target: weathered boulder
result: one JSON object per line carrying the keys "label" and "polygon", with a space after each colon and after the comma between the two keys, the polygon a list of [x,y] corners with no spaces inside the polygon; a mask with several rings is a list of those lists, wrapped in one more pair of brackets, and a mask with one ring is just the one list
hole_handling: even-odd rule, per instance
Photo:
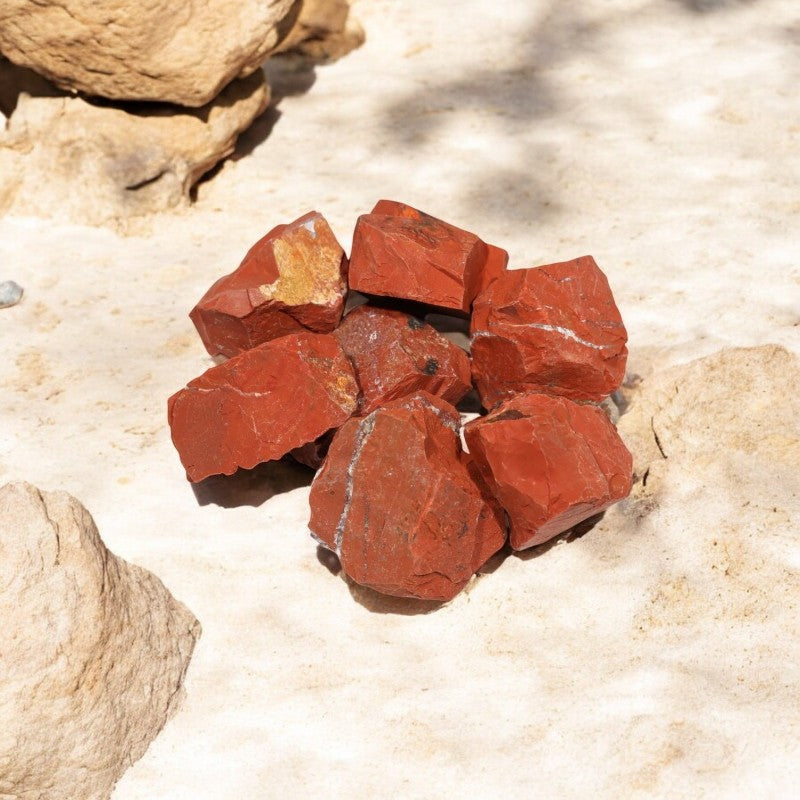
{"label": "weathered boulder", "polygon": [[509,513],[511,546],[518,550],[541,544],[605,509],[629,494],[631,486],[631,456],[605,413],[597,406],[572,402],[566,398],[535,394],[520,394],[503,403],[492,412],[467,424],[464,433],[469,451],[487,483],[501,505]]}
{"label": "weathered boulder", "polygon": [[[200,177],[233,151],[237,136],[266,108],[270,94],[261,71],[249,77],[232,83],[209,105],[196,111],[163,105],[132,107],[126,110],[107,104],[97,104],[78,97],[21,94],[6,103],[14,106],[5,132],[0,131],[0,213],[10,212],[84,224],[115,224],[124,228],[131,218],[166,209],[188,201],[191,188]],[[25,71],[0,63],[0,77],[11,74]]]}
{"label": "weathered boulder", "polygon": [[0,723],[0,797],[18,800],[106,800],[123,771],[140,757],[174,710],[182,694],[182,683],[201,627],[193,615],[173,597],[155,576],[114,556],[105,548],[89,512],[74,498],[63,492],[45,493],[26,483],[13,483],[0,488]]}
{"label": "weathered boulder", "polygon": [[510,270],[494,280],[476,299],[471,322],[472,343],[471,348],[473,376],[485,407],[489,408],[518,392],[531,391],[560,395],[577,400],[599,401],[618,388],[623,380],[627,355],[627,334],[606,278],[590,255],[572,260],[529,269]]}
{"label": "weathered boulder", "polygon": [[424,392],[389,403],[363,418],[349,420],[335,435],[326,460],[312,485],[310,531],[319,542],[339,556],[344,572],[355,582],[389,595],[444,601],[454,598],[484,562],[505,543],[504,521],[498,507],[485,497],[486,489],[471,477],[468,459],[463,459],[458,434],[459,412],[440,399]]}
{"label": "weathered boulder", "polygon": [[[642,649],[680,654],[672,665],[676,682],[669,705],[678,709],[673,718],[680,721],[702,700],[697,720],[704,719],[707,688],[714,687],[719,708],[750,707],[756,697],[757,717],[746,723],[772,742],[763,749],[765,759],[789,741],[785,756],[791,759],[798,708],[796,687],[800,684],[800,627],[797,623],[800,583],[798,536],[800,526],[800,357],[780,346],[769,344],[755,347],[725,349],[690,362],[658,369],[625,395],[630,407],[620,418],[618,429],[634,455],[635,484],[623,508],[611,509],[602,525],[605,542],[587,551],[587,556],[636,601],[630,625],[620,632],[619,642],[633,636],[637,644],[631,656],[631,676],[637,673]],[[749,778],[755,786],[765,775],[760,761],[750,767]],[[773,782],[765,794],[792,794]],[[738,794],[727,781],[715,793]],[[657,793],[669,793],[672,783],[659,782]],[[700,687],[695,686],[698,670],[703,671]]]}
{"label": "weathered boulder", "polygon": [[307,330],[323,333],[333,331],[341,319],[347,292],[347,259],[326,220],[318,212],[310,212],[291,223],[277,226],[255,244],[235,271],[217,280],[189,313],[210,355],[232,356],[254,346],[286,334]]}
{"label": "weathered boulder", "polygon": [[[768,502],[757,495],[787,492],[800,483],[800,358],[777,345],[764,345],[759,347],[726,349],[695,361],[660,371],[644,381],[641,387],[629,393],[630,407],[619,419],[619,429],[634,455],[634,473],[649,495],[688,483],[697,483],[696,492],[703,494],[706,485],[726,484],[747,505],[762,505]],[[800,491],[794,504],[800,506]]]}
{"label": "weathered boulder", "polygon": [[362,305],[349,313],[334,333],[353,365],[362,392],[358,414],[365,415],[386,402],[423,391],[436,395],[454,405],[472,389],[468,355],[425,322],[399,311]]}
{"label": "weathered boulder", "polygon": [[345,422],[357,408],[358,388],[351,365],[334,336],[305,332],[284,336],[248,350],[205,372],[168,400],[168,418],[173,441],[190,481],[196,482],[215,474],[231,474],[240,468],[250,469],[260,463],[276,459],[315,440],[329,430]]}
{"label": "weathered boulder", "polygon": [[296,0],[207,0],[201,4],[184,0],[152,0],[144,3],[110,0],[100,3],[89,0],[63,0],[56,2],[29,0],[5,0],[0,6],[0,51],[15,63],[32,69],[64,89],[119,100],[163,101],[191,107],[206,106],[231,80],[254,73],[293,25],[301,7]]}
{"label": "weathered boulder", "polygon": [[301,56],[315,63],[325,63],[338,59],[362,44],[365,39],[364,30],[350,12],[350,3],[346,0],[301,0],[300,10],[294,25],[289,33],[272,54],[277,55],[285,52]]}

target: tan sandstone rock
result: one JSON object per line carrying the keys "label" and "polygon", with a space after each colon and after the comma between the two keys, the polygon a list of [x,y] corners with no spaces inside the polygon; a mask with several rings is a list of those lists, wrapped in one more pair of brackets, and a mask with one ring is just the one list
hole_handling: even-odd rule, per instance
{"label": "tan sandstone rock", "polygon": [[[694,468],[686,478],[695,480],[701,468],[705,472],[707,485],[719,470],[726,470],[725,482],[740,487],[743,501],[749,487],[759,484],[758,495],[774,491],[782,492],[793,483],[800,494],[800,363],[795,355],[775,344],[757,347],[730,349],[653,375],[633,394],[630,408],[619,420],[618,429],[634,456],[634,474],[652,492],[662,481],[663,472],[670,470],[670,483],[678,478],[675,465],[692,461]],[[782,476],[775,487],[770,487],[764,479],[771,474]],[[786,464],[795,464],[795,474],[784,473]]]}
{"label": "tan sandstone rock", "polygon": [[7,63],[0,63],[0,84],[13,85],[27,80],[37,86],[36,94],[22,93],[16,98],[5,94],[4,114],[10,113],[5,132],[0,132],[0,211],[93,225],[116,223],[124,227],[126,219],[166,209],[188,201],[190,190],[203,174],[232,152],[238,135],[268,106],[269,92],[262,71],[228,85],[214,101],[201,109],[180,109],[164,104],[130,106],[130,110],[62,95],[47,96],[40,82]]}
{"label": "tan sandstone rock", "polygon": [[346,0],[301,0],[300,9],[295,23],[290,32],[277,48],[275,53],[286,52],[299,55],[315,62],[329,62],[337,59],[363,44],[365,37],[363,28],[350,12],[350,3]]}
{"label": "tan sandstone rock", "polygon": [[99,3],[88,0],[62,0],[58,3],[29,0],[5,0],[0,6],[0,51],[15,63],[35,70],[63,88],[106,98],[163,101],[194,107],[204,106],[232,79],[246,76],[256,70],[294,24],[299,8],[298,0],[207,0],[201,4],[185,0],[148,0],[138,3],[116,0]]}
{"label": "tan sandstone rock", "polygon": [[[634,455],[635,482],[630,498],[608,513],[596,536],[609,535],[606,547],[639,571],[649,570],[649,586],[627,586],[643,599],[634,624],[639,636],[680,650],[699,640],[704,642],[701,669],[709,683],[725,693],[733,707],[785,697],[777,706],[797,709],[796,689],[800,676],[797,658],[781,663],[776,652],[797,652],[800,642],[796,608],[800,600],[800,572],[797,555],[797,536],[800,514],[800,359],[780,346],[729,349],[653,375],[634,393],[630,409],[620,417],[618,431]],[[690,707],[698,686],[674,687]],[[674,714],[692,713],[676,705]]]}
{"label": "tan sandstone rock", "polygon": [[185,673],[201,627],[194,617],[151,573],[117,558],[105,548],[89,513],[76,499],[63,492],[43,493],[27,483],[12,483],[0,489],[0,753],[0,797],[16,800],[105,800],[124,770],[140,757],[177,706]]}

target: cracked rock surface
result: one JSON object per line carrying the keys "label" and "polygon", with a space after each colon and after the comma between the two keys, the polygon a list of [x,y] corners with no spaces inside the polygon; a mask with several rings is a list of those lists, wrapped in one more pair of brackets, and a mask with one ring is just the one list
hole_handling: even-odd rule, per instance
{"label": "cracked rock surface", "polygon": [[[501,247],[484,242],[487,252],[487,257],[477,278],[477,285],[476,294],[485,288],[497,277],[507,269],[509,258],[508,252]],[[380,199],[372,210],[370,214],[396,216],[414,220],[421,220],[430,216],[419,210],[401,202],[385,199]]]}
{"label": "cracked rock surface", "polygon": [[362,419],[349,420],[335,435],[326,460],[311,488],[311,533],[319,542],[339,556],[344,572],[355,582],[389,595],[443,601],[451,599],[464,587],[474,573],[505,543],[504,516],[471,471],[461,453],[458,431],[460,419],[457,411],[439,398],[424,392],[387,404]]}
{"label": "cracked rock surface", "polygon": [[98,3],[87,0],[62,0],[58,3],[29,0],[6,0],[0,7],[0,50],[13,62],[32,69],[65,90],[122,100],[163,101],[196,108],[209,103],[229,81],[253,73],[286,33],[283,27],[292,24],[301,4],[298,0],[207,0],[199,4],[188,0],[149,0],[137,3],[115,0]]}
{"label": "cracked rock surface", "polygon": [[366,415],[383,403],[422,391],[439,396],[454,405],[465,396],[471,387],[469,359],[466,353],[439,333],[431,326],[414,317],[399,311],[363,305],[352,310],[334,333],[353,364],[362,393],[358,413]]}
{"label": "cracked rock surface", "polygon": [[590,255],[572,260],[529,269],[510,270],[496,279],[476,300],[471,321],[473,376],[485,407],[489,408],[517,392],[531,391],[562,395],[577,400],[599,401],[619,387],[625,374],[627,334],[606,277]]}
{"label": "cracked rock surface", "polygon": [[188,202],[190,191],[203,174],[232,152],[238,136],[268,106],[270,94],[262,71],[228,85],[219,96],[198,110],[161,104],[124,108],[61,94],[35,76],[0,60],[0,82],[33,86],[34,93],[23,92],[17,97],[5,97],[0,87],[0,111],[10,114],[5,132],[0,127],[0,212],[45,216],[55,221],[100,225],[113,224],[125,229],[127,220]]}
{"label": "cracked rock surface", "polygon": [[287,335],[246,351],[206,371],[168,399],[168,417],[173,442],[179,454],[189,480],[195,482],[215,474],[230,475],[240,468],[249,469],[262,462],[277,459],[294,449],[311,442],[349,418],[357,407],[358,387],[351,365],[334,336],[306,332]]}
{"label": "cracked rock surface", "polygon": [[488,257],[487,246],[476,235],[403,204],[390,201],[380,201],[373,212],[359,217],[354,230],[350,269],[350,285],[352,289],[368,294],[415,301],[461,313],[468,313],[483,280],[483,273]]}
{"label": "cracked rock surface", "polygon": [[16,800],[105,800],[126,768],[139,759],[174,710],[182,694],[182,684],[200,629],[198,621],[150,572],[117,558],[105,548],[90,514],[76,499],[63,492],[41,492],[28,483],[8,483],[0,489],[0,752],[0,797]]}
{"label": "cracked rock surface", "polygon": [[347,258],[326,221],[318,212],[311,212],[290,223],[278,225],[253,245],[237,269],[214,283],[189,314],[207,350],[212,355],[232,356],[257,345],[286,334],[307,330],[325,333],[333,331],[341,318],[347,293]]}
{"label": "cracked rock surface", "polygon": [[465,427],[465,439],[476,464],[510,519],[510,544],[516,551],[544,543],[627,496],[631,487],[631,456],[605,412],[595,405],[576,403],[565,398],[534,394],[521,394],[503,403],[486,416],[475,419]]}

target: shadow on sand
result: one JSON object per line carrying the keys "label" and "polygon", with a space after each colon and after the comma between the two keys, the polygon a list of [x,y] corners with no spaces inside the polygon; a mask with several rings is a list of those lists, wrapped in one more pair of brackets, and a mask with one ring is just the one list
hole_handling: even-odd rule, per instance
{"label": "shadow on sand", "polygon": [[245,506],[258,507],[274,496],[310,485],[314,475],[313,471],[288,459],[263,463],[250,470],[241,469],[232,475],[215,475],[191,485],[199,506],[203,506],[211,504],[226,508]]}

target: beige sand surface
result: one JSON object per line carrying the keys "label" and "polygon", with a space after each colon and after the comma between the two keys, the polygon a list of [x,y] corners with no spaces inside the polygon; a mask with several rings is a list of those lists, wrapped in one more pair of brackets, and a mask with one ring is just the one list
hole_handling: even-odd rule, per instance
{"label": "beige sand surface", "polygon": [[[205,630],[190,667],[185,705],[115,790],[114,800],[274,798],[791,797],[800,781],[799,506],[788,498],[780,521],[762,531],[741,527],[749,545],[725,591],[737,602],[712,609],[698,592],[711,568],[709,500],[722,490],[701,470],[684,478],[691,486],[654,521],[633,524],[634,503],[614,510],[589,534],[533,558],[501,558],[450,605],[424,615],[352,588],[323,566],[307,533],[307,478],[288,468],[266,469],[233,492],[225,485],[196,497],[183,475],[166,426],[166,397],[211,364],[186,315],[193,303],[267,229],[313,208],[324,213],[347,248],[356,216],[384,196],[410,202],[508,248],[514,266],[529,266],[591,253],[607,272],[630,333],[630,370],[644,376],[726,347],[776,342],[800,354],[800,20],[796,1],[615,0],[481,2],[477,0],[361,0],[355,8],[367,31],[367,44],[340,62],[308,74],[276,76],[279,104],[245,136],[240,157],[201,187],[193,210],[152,220],[139,236],[18,218],[0,219],[0,280],[14,279],[27,290],[20,305],[0,312],[0,480],[20,479],[75,494],[91,510],[110,549],[156,573],[199,618]],[[777,597],[744,624],[739,601],[753,591]],[[769,497],[781,498],[780,478],[770,473]],[[743,492],[757,492],[758,472]]]}

